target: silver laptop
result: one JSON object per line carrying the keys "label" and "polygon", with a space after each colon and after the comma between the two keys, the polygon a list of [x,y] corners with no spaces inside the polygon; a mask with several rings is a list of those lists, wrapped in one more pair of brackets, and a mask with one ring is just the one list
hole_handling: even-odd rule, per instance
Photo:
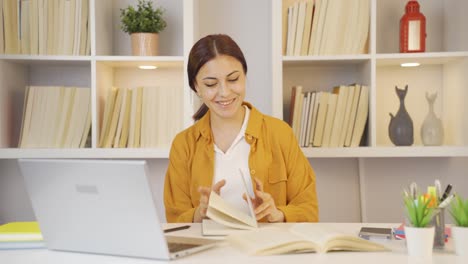
{"label": "silver laptop", "polygon": [[169,260],[206,249],[215,245],[216,241],[207,239],[169,236],[165,236],[158,217],[149,183],[146,161],[94,160],[20,159],[19,163],[37,220],[40,226],[46,245],[50,249],[138,257]]}

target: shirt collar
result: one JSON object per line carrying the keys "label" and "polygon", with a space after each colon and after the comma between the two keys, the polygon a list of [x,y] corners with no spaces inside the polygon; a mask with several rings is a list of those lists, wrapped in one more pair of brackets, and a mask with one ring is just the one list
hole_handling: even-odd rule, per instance
{"label": "shirt collar", "polygon": [[[245,106],[251,111],[246,111],[246,112],[241,130],[245,129],[245,135],[253,137],[258,139],[260,135],[261,128],[263,121],[264,115],[260,112],[248,102],[244,102],[241,104]],[[209,109],[206,114],[198,121],[195,123],[196,133],[198,138],[202,137],[209,141],[213,140],[212,139],[212,134],[211,130],[210,119],[211,112]]]}

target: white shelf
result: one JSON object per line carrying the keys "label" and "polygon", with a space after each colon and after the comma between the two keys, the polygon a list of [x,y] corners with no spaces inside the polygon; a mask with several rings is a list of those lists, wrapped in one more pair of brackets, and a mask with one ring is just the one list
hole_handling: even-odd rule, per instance
{"label": "white shelf", "polygon": [[429,52],[425,53],[408,53],[404,54],[400,53],[388,54],[376,54],[377,66],[398,66],[402,63],[407,62],[418,62],[425,65],[434,65],[445,64],[453,62],[462,59],[468,58],[468,52]]}
{"label": "white shelf", "polygon": [[[468,147],[436,146],[438,147],[369,147],[347,148],[301,148],[307,158],[379,158],[402,157],[468,157]],[[75,149],[24,149],[8,148],[6,149],[0,149],[0,159],[37,158],[105,158],[113,159],[117,158],[124,159],[147,159],[158,158],[167,159],[169,156],[169,148],[138,148],[116,149],[93,148]]]}
{"label": "white shelf", "polygon": [[147,148],[111,149],[98,148],[90,149],[92,148],[74,149],[26,149],[8,148],[6,149],[0,149],[0,159],[36,158],[76,158],[85,159],[92,158],[113,159],[117,158],[122,159],[140,159],[163,158],[168,158],[169,154],[169,149],[165,148]]}
{"label": "white shelf", "polygon": [[430,147],[422,146],[420,147],[369,147],[347,148],[302,148],[302,149],[307,158],[380,158],[403,157],[468,157],[468,147],[462,147],[442,146]]}
{"label": "white shelf", "polygon": [[366,54],[362,55],[344,55],[322,56],[283,56],[283,66],[297,66],[318,65],[324,66],[331,65],[349,65],[358,64],[362,63],[371,59],[371,55]]}

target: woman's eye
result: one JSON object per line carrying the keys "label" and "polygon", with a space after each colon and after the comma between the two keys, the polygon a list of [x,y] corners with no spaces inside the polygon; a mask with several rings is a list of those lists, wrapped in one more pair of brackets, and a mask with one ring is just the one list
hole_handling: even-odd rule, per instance
{"label": "woman's eye", "polygon": [[231,82],[235,82],[240,78],[238,77],[234,79],[230,79],[227,81]]}
{"label": "woman's eye", "polygon": [[216,86],[217,83],[212,83],[208,84],[204,84],[208,87],[212,87]]}

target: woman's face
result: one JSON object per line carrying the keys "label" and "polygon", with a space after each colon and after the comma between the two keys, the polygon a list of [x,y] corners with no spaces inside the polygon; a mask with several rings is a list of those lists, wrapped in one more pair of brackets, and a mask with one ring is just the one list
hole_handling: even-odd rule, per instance
{"label": "woman's face", "polygon": [[238,117],[243,118],[241,108],[242,103],[245,97],[245,76],[242,65],[238,60],[233,57],[224,55],[219,55],[202,66],[199,71],[196,77],[196,82],[195,86],[198,94],[211,111],[213,115],[223,119],[229,119]]}

